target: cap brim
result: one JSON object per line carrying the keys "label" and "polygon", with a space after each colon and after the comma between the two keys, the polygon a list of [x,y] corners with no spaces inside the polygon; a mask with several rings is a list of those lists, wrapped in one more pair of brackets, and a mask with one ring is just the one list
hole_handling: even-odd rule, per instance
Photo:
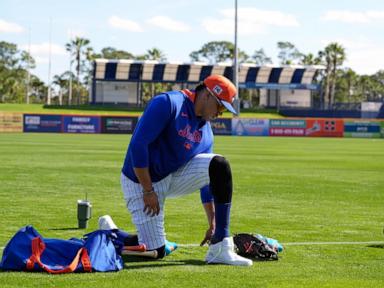
{"label": "cap brim", "polygon": [[232,113],[236,115],[238,114],[232,105],[228,102],[224,101],[220,99],[220,101],[225,108]]}

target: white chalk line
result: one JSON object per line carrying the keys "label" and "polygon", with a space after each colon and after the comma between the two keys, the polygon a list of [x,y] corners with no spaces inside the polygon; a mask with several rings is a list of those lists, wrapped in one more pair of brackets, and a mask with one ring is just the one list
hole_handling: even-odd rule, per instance
{"label": "white chalk line", "polygon": [[[294,242],[280,243],[284,246],[303,246],[322,245],[384,245],[384,241],[370,241],[360,242],[347,241],[343,242]],[[198,244],[178,244],[179,247],[196,247],[201,246]]]}
{"label": "white chalk line", "polygon": [[[305,246],[324,245],[384,245],[384,241],[370,241],[360,242],[347,241],[343,242],[294,242],[280,243],[284,246]],[[179,247],[198,247],[201,245],[197,244],[192,244],[194,243],[190,244],[178,244]],[[0,247],[0,250],[2,250],[6,247]]]}

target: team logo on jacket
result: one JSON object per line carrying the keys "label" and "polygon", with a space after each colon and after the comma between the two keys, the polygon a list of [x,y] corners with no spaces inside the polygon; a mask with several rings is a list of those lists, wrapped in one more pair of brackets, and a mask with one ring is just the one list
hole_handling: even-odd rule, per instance
{"label": "team logo on jacket", "polygon": [[202,133],[197,130],[191,132],[191,126],[189,125],[188,124],[185,128],[178,131],[178,135],[185,138],[190,141],[194,143],[200,143],[201,141],[202,135],[200,134]]}

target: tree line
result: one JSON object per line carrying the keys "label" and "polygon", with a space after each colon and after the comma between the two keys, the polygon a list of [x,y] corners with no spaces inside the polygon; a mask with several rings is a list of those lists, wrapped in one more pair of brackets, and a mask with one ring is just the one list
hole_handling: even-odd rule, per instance
{"label": "tree line", "polygon": [[[321,65],[325,68],[321,70],[315,80],[322,84],[322,95],[318,95],[326,107],[331,107],[339,103],[355,103],[363,101],[382,101],[384,97],[384,70],[379,71],[372,75],[360,75],[351,69],[343,66],[347,57],[345,48],[338,43],[331,43],[316,53],[302,53],[292,42],[277,42],[279,65]],[[88,102],[89,87],[93,68],[92,63],[96,58],[115,59],[149,60],[168,61],[165,53],[157,48],[151,48],[143,54],[135,55],[127,51],[110,47],[106,47],[97,52],[91,46],[90,40],[77,36],[64,46],[71,57],[71,64],[74,68],[54,76],[52,82],[52,104],[83,104]],[[24,103],[28,101],[35,103],[46,103],[48,91],[47,85],[31,72],[36,67],[35,60],[28,52],[18,49],[16,44],[0,41],[0,103],[10,102],[17,103]],[[227,41],[211,41],[203,45],[199,50],[193,51],[189,55],[191,61],[199,61],[213,64],[232,61],[234,53],[234,44]],[[238,55],[239,63],[252,63],[260,65],[272,64],[272,58],[266,54],[263,48],[255,50],[250,56],[239,48]],[[143,98],[149,98],[160,91],[172,88],[172,84],[156,83],[142,83]],[[245,91],[240,91],[240,98],[246,98],[249,94]]]}

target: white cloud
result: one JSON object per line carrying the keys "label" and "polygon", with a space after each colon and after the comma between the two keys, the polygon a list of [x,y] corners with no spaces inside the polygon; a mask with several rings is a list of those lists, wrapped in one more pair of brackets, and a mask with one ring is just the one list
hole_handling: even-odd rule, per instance
{"label": "white cloud", "polygon": [[357,36],[352,39],[346,38],[342,38],[322,40],[321,43],[325,46],[332,42],[336,42],[342,45],[345,49],[347,58],[343,66],[352,68],[354,70],[359,74],[373,74],[380,70],[384,69],[384,59],[382,56],[382,51],[384,51],[384,48],[382,44],[375,43],[363,36]]}
{"label": "white cloud", "polygon": [[142,32],[143,30],[139,24],[131,20],[121,18],[117,16],[111,16],[108,20],[109,25],[112,27],[116,28],[133,32]]}
{"label": "white cloud", "polygon": [[190,27],[184,23],[179,21],[174,20],[166,16],[156,16],[147,20],[147,24],[148,23],[166,30],[181,32],[186,32],[190,30]]}
{"label": "white cloud", "polygon": [[[49,42],[43,42],[45,43],[37,44],[25,45],[21,45],[21,49],[25,50],[26,51],[30,51],[31,55],[35,56],[39,56],[43,58],[45,58],[42,56],[49,56],[50,46]],[[64,47],[64,46],[52,43],[51,46],[51,55],[67,55],[67,53]]]}
{"label": "white cloud", "polygon": [[368,11],[366,12],[369,18],[373,20],[384,20],[384,11]]}
{"label": "white cloud", "polygon": [[[262,34],[266,33],[270,27],[296,27],[300,26],[299,22],[293,15],[284,13],[279,11],[267,10],[261,10],[253,8],[238,8],[238,30],[239,34],[247,35]],[[234,9],[225,9],[220,11],[221,17],[219,18],[207,18],[202,21],[203,27],[211,34],[234,34],[234,17],[235,13]]]}
{"label": "white cloud", "polygon": [[[216,19],[208,18],[203,20],[202,24],[205,29],[208,33],[215,34],[227,34],[234,35],[234,19],[222,19],[218,20]],[[264,34],[266,33],[266,25],[256,25],[258,26],[249,25],[247,22],[239,20],[238,25],[238,33],[243,35]]]}
{"label": "white cloud", "polygon": [[336,21],[340,22],[349,23],[366,24],[371,23],[375,21],[383,21],[384,19],[384,11],[371,11],[357,12],[345,10],[330,10],[325,13],[321,18],[322,20],[327,21]]}
{"label": "white cloud", "polygon": [[24,28],[21,26],[15,23],[5,21],[5,20],[0,19],[0,33],[20,33],[24,32]]}

